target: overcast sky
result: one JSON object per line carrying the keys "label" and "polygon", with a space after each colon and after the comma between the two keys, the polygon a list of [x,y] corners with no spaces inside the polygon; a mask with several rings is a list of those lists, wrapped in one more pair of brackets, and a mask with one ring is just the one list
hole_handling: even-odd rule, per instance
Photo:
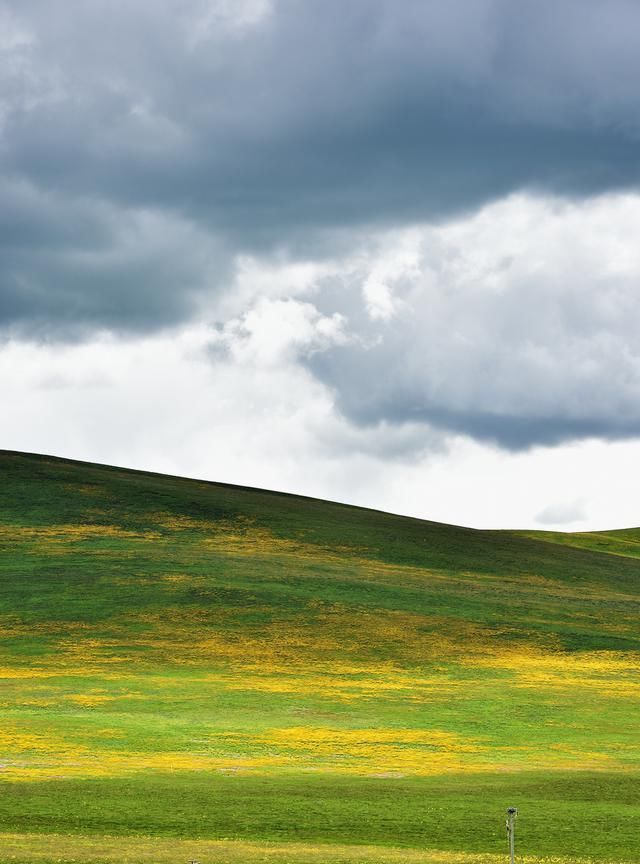
{"label": "overcast sky", "polygon": [[640,525],[640,4],[634,0],[168,0],[0,0],[0,446],[298,492],[462,525],[580,530]]}

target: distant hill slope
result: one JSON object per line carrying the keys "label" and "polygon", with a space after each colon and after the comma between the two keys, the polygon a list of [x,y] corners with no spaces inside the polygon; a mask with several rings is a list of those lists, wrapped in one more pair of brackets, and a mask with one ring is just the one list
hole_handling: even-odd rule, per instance
{"label": "distant hill slope", "polygon": [[[500,821],[488,816],[516,797],[532,806],[522,816],[532,852],[640,858],[637,768],[640,755],[640,530],[573,535],[532,532],[477,531],[307,498],[20,453],[0,452],[0,774],[13,792],[0,798],[0,819],[6,830],[132,832],[251,838],[393,843],[484,851],[501,849]],[[559,799],[565,811],[562,831],[547,824]],[[442,809],[468,827],[454,834],[443,824]]]}

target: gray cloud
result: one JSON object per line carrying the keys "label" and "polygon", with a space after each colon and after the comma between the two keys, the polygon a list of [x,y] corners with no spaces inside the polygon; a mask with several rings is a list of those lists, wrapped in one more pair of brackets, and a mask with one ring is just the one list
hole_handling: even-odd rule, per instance
{"label": "gray cloud", "polygon": [[[219,287],[228,275],[232,252],[287,247],[300,254],[329,250],[337,232],[447,217],[525,187],[576,197],[636,185],[640,176],[639,120],[640,6],[631,0],[510,3],[506,0],[389,3],[379,0],[313,3],[290,0],[230,4],[208,0],[175,0],[102,3],[69,0],[64,10],[40,0],[1,3],[0,163],[5,181],[1,211],[10,215],[1,229],[0,318],[6,325],[67,329],[73,326],[146,329],[194,316],[203,295]],[[197,253],[173,238],[167,226],[198,235]],[[134,255],[139,220],[146,220],[148,230]],[[207,237],[215,237],[213,253],[203,253]]]}
{"label": "gray cloud", "polygon": [[570,503],[549,505],[541,510],[535,517],[535,521],[542,525],[548,526],[555,525],[567,525],[586,520],[587,516],[584,503],[580,501],[575,501]]}
{"label": "gray cloud", "polygon": [[7,206],[0,218],[0,243],[2,247],[0,320],[22,335],[78,339],[97,327],[132,332],[172,326],[187,313],[197,308],[198,300],[230,276],[231,257],[224,245],[197,226],[168,212],[122,209],[99,200],[73,198],[40,191],[24,183],[0,185],[0,195]]}

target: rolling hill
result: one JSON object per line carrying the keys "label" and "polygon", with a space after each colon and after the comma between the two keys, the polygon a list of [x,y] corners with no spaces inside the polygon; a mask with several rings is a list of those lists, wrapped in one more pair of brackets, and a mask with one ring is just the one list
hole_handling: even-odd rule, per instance
{"label": "rolling hill", "polygon": [[2,450],[0,464],[0,861],[175,861],[200,855],[208,861],[499,861],[505,850],[504,809],[518,805],[518,848],[529,859],[640,861],[640,530],[579,534],[481,531],[412,519],[313,499]]}

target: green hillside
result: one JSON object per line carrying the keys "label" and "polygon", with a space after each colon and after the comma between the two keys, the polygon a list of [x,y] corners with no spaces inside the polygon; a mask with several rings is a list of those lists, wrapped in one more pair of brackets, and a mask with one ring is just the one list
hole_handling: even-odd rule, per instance
{"label": "green hillside", "polygon": [[518,848],[529,859],[640,861],[640,530],[585,534],[477,531],[290,495],[0,451],[0,861],[201,861],[494,862],[505,857],[504,809],[518,805]]}

